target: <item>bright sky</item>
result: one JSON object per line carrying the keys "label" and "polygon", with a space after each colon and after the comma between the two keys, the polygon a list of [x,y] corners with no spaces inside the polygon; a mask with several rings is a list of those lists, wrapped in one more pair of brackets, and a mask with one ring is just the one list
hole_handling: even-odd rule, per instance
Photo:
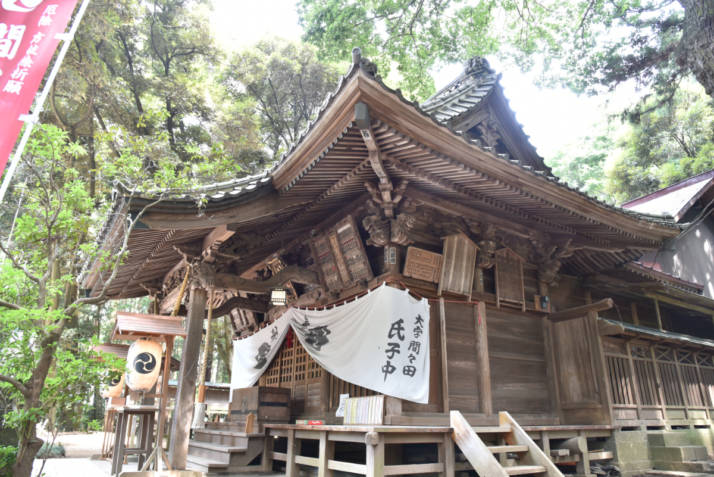
{"label": "bright sky", "polygon": [[[614,98],[609,94],[610,108],[606,103],[606,98],[579,96],[565,89],[542,89],[536,86],[533,80],[516,69],[503,68],[491,59],[491,66],[502,74],[501,83],[518,120],[542,156],[547,159],[567,144],[573,144],[577,139],[593,133],[594,126],[604,114],[626,104],[632,92],[622,92]],[[226,48],[235,49],[245,48],[266,37],[280,37],[290,40],[299,40],[302,32],[300,28],[294,0],[213,0],[214,8],[211,19],[217,41]],[[462,71],[461,65],[451,65],[434,74],[437,88],[442,87]]]}

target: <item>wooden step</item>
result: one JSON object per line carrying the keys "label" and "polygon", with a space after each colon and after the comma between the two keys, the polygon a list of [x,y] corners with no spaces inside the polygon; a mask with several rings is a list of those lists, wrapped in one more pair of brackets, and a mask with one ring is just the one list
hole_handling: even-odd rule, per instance
{"label": "wooden step", "polygon": [[474,432],[478,434],[498,434],[507,433],[511,432],[511,426],[479,426],[477,427],[473,427]]}
{"label": "wooden step", "polygon": [[187,457],[187,468],[197,468],[202,471],[218,471],[227,469],[228,463],[217,462],[208,458],[198,456],[189,454]]}
{"label": "wooden step", "polygon": [[506,453],[510,452],[515,453],[528,452],[528,446],[524,445],[498,445],[496,446],[488,446],[488,450],[495,454]]}
{"label": "wooden step", "polygon": [[523,466],[518,466],[504,467],[504,469],[508,475],[519,475],[538,474],[543,473],[546,471],[545,467],[536,465],[521,465]]}

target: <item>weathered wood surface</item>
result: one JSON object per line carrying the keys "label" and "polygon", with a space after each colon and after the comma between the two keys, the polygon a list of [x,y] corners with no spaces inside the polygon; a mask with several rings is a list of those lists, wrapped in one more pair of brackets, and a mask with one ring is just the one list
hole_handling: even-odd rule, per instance
{"label": "weathered wood surface", "polygon": [[264,281],[246,279],[235,275],[224,273],[216,273],[213,278],[215,287],[224,289],[241,291],[252,293],[268,293],[274,288],[282,285],[289,281],[293,281],[298,283],[320,285],[319,278],[315,272],[293,265],[291,265]]}
{"label": "weathered wood surface", "polygon": [[171,430],[171,438],[169,450],[169,459],[173,469],[185,469],[188,451],[191,421],[193,416],[197,374],[197,365],[202,337],[203,325],[207,300],[207,293],[205,289],[191,287],[189,305],[189,313],[187,319],[187,334],[184,342],[179,375],[179,381]]}
{"label": "weathered wood surface", "polygon": [[167,336],[178,336],[185,337],[187,332],[184,326],[184,319],[181,317],[173,317],[158,315],[125,312],[117,311],[116,324],[112,336],[112,340],[133,340],[142,337],[152,336],[156,337]]}
{"label": "weathered wood surface", "polygon": [[548,477],[563,477],[563,475],[551,460],[520,426],[511,416],[508,412],[499,412],[499,424],[502,426],[510,426],[511,431],[506,437],[506,443],[513,445],[524,445],[528,447],[528,453],[524,454],[519,461],[519,463],[541,466],[545,468],[545,475]]}
{"label": "weathered wood surface", "polygon": [[605,298],[596,302],[551,313],[548,315],[548,319],[553,322],[557,323],[586,316],[590,312],[595,312],[607,310],[614,306],[614,301],[610,298]]}
{"label": "weathered wood surface", "polygon": [[439,296],[444,292],[449,292],[464,296],[470,301],[472,292],[476,261],[476,257],[478,248],[475,243],[464,234],[460,233],[447,236],[444,238],[442,271],[438,290]]}
{"label": "weathered wood surface", "polygon": [[504,469],[491,452],[486,444],[482,441],[468,422],[458,411],[451,411],[450,414],[451,427],[453,428],[453,439],[473,468],[479,475],[493,477],[507,477],[508,475]]}

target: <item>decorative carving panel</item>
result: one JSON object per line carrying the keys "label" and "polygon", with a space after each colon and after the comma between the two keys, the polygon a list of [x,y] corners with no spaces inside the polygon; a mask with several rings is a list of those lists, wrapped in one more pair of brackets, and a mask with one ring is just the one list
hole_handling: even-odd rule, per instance
{"label": "decorative carving panel", "polygon": [[315,260],[320,268],[325,284],[330,291],[339,291],[352,286],[361,281],[367,281],[374,277],[355,221],[352,216],[348,216],[329,229],[322,235],[312,239],[312,248]]}

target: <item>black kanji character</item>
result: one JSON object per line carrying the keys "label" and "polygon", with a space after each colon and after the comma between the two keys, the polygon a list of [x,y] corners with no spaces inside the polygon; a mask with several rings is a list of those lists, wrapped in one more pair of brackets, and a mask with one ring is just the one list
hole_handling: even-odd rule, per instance
{"label": "black kanji character", "polygon": [[388,338],[391,339],[396,335],[401,342],[405,339],[404,333],[405,329],[403,325],[404,321],[403,319],[399,319],[391,324],[390,329],[388,333]]}
{"label": "black kanji character", "polygon": [[412,351],[416,354],[418,355],[420,353],[421,343],[417,341],[411,341],[408,346],[408,351]]}
{"label": "black kanji character", "polygon": [[405,365],[403,368],[403,374],[407,376],[412,377],[414,376],[417,370],[418,369],[414,366],[410,365]]}
{"label": "black kanji character", "polygon": [[395,354],[400,354],[400,343],[394,342],[389,342],[387,343],[388,347],[385,351],[386,356],[387,355],[388,359],[393,359]]}
{"label": "black kanji character", "polygon": [[424,325],[424,321],[420,314],[418,314],[415,319],[415,326],[423,327]]}
{"label": "black kanji character", "polygon": [[388,375],[393,374],[396,369],[397,368],[393,365],[391,363],[388,359],[387,362],[382,366],[381,371],[383,372],[384,376],[384,380],[385,382],[388,376]]}
{"label": "black kanji character", "polygon": [[413,333],[414,337],[418,339],[422,335],[423,331],[423,329],[419,327],[415,327],[413,331]]}

